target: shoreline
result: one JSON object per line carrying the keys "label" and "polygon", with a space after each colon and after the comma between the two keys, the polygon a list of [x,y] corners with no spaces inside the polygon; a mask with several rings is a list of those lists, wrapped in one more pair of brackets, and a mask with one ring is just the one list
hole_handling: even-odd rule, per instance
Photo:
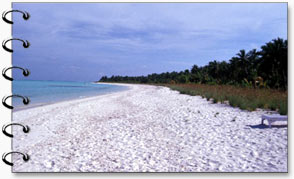
{"label": "shoreline", "polygon": [[287,128],[279,124],[270,128],[260,125],[262,115],[266,111],[246,111],[223,104],[215,104],[200,97],[181,94],[166,87],[146,85],[120,84],[130,86],[129,90],[117,93],[63,102],[16,112],[13,113],[13,121],[28,125],[32,130],[27,135],[17,128],[13,128],[13,150],[20,151],[29,154],[32,159],[24,164],[20,156],[14,156],[15,165],[13,172],[76,172],[80,171],[87,172],[215,172],[287,172],[288,147]]}
{"label": "shoreline", "polygon": [[[18,108],[20,107],[15,107],[13,110],[13,112],[16,112],[25,110],[34,108],[41,107],[54,104],[65,102],[68,102],[78,100],[82,100],[84,99],[96,97],[110,94],[122,92],[128,90],[129,90],[130,86],[126,85],[121,85],[118,83],[114,84],[106,83],[102,83],[98,82],[100,83],[93,83],[96,84],[102,84],[111,85],[124,86],[128,88],[122,90],[116,91],[111,91],[106,93],[90,96],[81,97],[69,99],[66,99],[58,101],[43,103],[33,104],[32,106],[24,107]],[[24,106],[23,104],[22,106]]]}

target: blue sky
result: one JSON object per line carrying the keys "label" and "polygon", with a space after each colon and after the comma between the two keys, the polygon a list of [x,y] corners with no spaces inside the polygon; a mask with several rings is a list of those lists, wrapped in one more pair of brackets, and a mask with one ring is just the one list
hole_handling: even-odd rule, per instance
{"label": "blue sky", "polygon": [[[133,76],[190,69],[193,64],[202,66],[213,60],[228,60],[236,54],[241,49],[250,50],[259,47],[277,37],[287,39],[287,3],[282,3],[13,3],[13,8],[28,11],[31,17],[28,21],[24,21],[20,14],[14,14],[13,37],[25,39],[30,41],[31,47],[27,49],[22,48],[21,42],[13,42],[13,65],[30,68],[31,74],[29,79],[40,80],[85,81],[99,80],[101,76],[122,75]],[[17,79],[24,79],[16,69],[13,75]]]}

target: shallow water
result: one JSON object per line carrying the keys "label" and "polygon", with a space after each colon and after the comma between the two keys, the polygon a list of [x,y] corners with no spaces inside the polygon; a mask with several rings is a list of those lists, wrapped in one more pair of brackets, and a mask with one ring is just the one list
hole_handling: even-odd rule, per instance
{"label": "shallow water", "polygon": [[16,94],[29,97],[30,101],[29,105],[23,105],[21,98],[13,98],[12,102],[15,109],[20,109],[52,103],[62,101],[87,97],[105,94],[113,92],[128,89],[124,86],[113,85],[109,84],[97,84],[90,82],[82,82],[48,81],[32,81],[28,80],[16,81],[18,80],[14,81],[13,80],[12,89],[13,94]]}

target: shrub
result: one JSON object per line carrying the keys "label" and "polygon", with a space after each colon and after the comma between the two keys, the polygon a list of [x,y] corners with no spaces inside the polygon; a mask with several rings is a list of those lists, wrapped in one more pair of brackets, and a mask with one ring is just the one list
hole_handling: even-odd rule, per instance
{"label": "shrub", "polygon": [[257,89],[245,87],[240,87],[229,85],[218,85],[196,84],[174,84],[172,85],[166,84],[163,86],[167,86],[174,90],[176,90],[183,94],[195,95],[199,95],[208,100],[212,98],[214,103],[228,101],[230,105],[234,107],[238,107],[241,109],[246,109],[251,111],[257,108],[276,110],[281,114],[287,114],[287,110],[288,106],[287,101],[287,91],[282,91],[264,88],[262,89]]}

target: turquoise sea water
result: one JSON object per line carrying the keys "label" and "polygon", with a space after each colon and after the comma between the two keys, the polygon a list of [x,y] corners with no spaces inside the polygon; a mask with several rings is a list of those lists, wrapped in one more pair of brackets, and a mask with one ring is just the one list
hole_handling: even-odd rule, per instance
{"label": "turquoise sea water", "polygon": [[32,107],[51,103],[73,99],[76,99],[88,97],[105,94],[118,91],[126,90],[128,87],[114,85],[104,84],[95,84],[91,82],[74,82],[52,81],[19,81],[15,80],[12,84],[12,90],[13,94],[16,94],[29,97],[30,101],[29,105],[23,105],[22,99],[18,98],[13,98],[12,103],[15,109],[19,109]]}

